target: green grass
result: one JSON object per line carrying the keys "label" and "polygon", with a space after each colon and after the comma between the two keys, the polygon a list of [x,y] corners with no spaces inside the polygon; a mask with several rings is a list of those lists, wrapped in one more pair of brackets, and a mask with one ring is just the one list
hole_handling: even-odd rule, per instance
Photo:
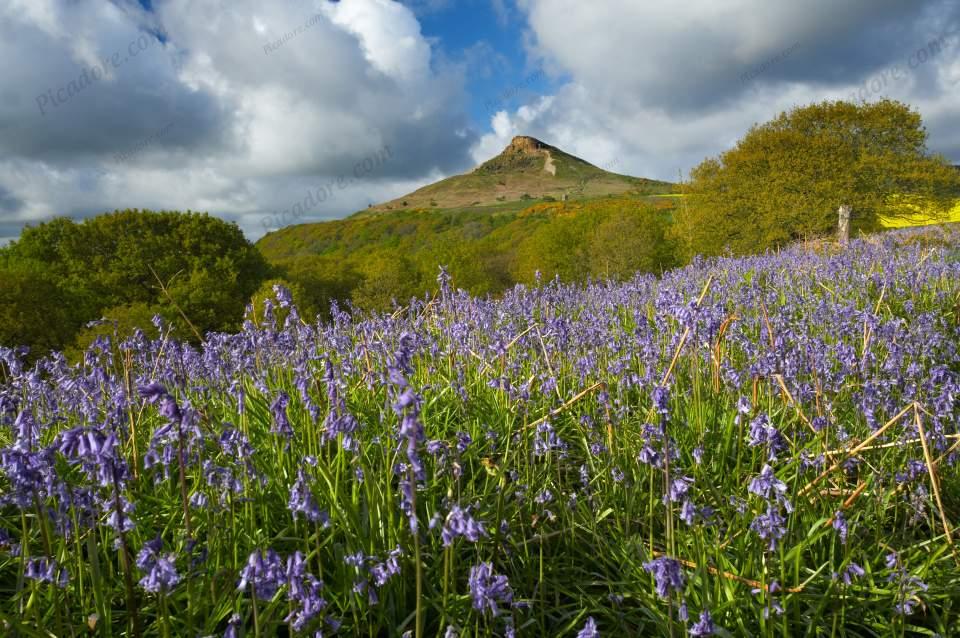
{"label": "green grass", "polygon": [[[605,635],[684,635],[681,601],[693,619],[709,608],[723,635],[797,636],[949,635],[960,620],[960,575],[929,492],[919,519],[893,476],[919,455],[912,412],[894,423],[885,442],[915,441],[867,450],[850,466],[807,488],[823,468],[808,465],[829,450],[846,450],[872,433],[856,397],[866,382],[879,382],[895,408],[877,410],[881,424],[914,399],[933,411],[945,384],[929,381],[936,365],[960,372],[949,345],[960,282],[949,253],[935,236],[923,245],[908,239],[879,248],[862,241],[841,255],[791,253],[745,262],[726,260],[624,285],[603,283],[584,289],[551,285],[496,302],[446,298],[371,320],[246,334],[210,348],[203,360],[164,341],[92,352],[83,367],[39,378],[0,366],[0,391],[31,408],[42,428],[29,445],[10,427],[0,428],[0,445],[57,446],[59,434],[70,427],[116,428],[121,436],[116,458],[135,470],[119,489],[133,502],[136,527],[119,539],[99,514],[75,535],[62,535],[43,512],[61,501],[39,490],[20,507],[0,509],[0,527],[23,544],[21,555],[0,549],[0,619],[22,635],[70,635],[96,613],[102,635],[129,635],[135,609],[145,636],[218,635],[236,612],[249,636],[285,635],[285,618],[295,606],[284,587],[265,601],[236,586],[250,552],[270,547],[285,558],[298,550],[324,584],[325,614],[342,622],[341,635],[398,635],[406,630],[439,637],[450,624],[463,636],[503,635],[510,621],[521,635],[574,635],[592,615]],[[425,476],[415,496],[420,528],[413,535],[400,503],[408,448],[398,439],[397,380],[386,373],[405,348],[402,333],[416,335],[418,345],[405,376],[418,396]],[[113,543],[126,543],[132,555],[157,536],[185,579],[169,592],[126,591],[122,556]],[[159,377],[188,414],[181,476],[176,429],[154,445],[172,445],[169,467],[145,464],[154,434],[168,421],[126,388]],[[784,536],[772,551],[750,527],[767,506],[747,488],[767,463],[773,465],[795,510],[786,515]],[[471,607],[469,568],[487,560],[510,581],[516,604],[495,617]],[[399,545],[401,572],[377,589],[377,604],[353,587],[371,575],[343,561],[358,551],[380,562]],[[461,537],[445,548],[439,530],[452,505],[467,507],[487,532],[476,544]],[[684,590],[661,599],[644,564],[664,553],[683,561]],[[71,583],[65,590],[23,578],[26,557],[49,555],[70,571]],[[290,515],[290,491],[301,470],[315,501],[331,518],[328,527]],[[679,476],[689,476],[691,502],[714,511],[692,526],[680,521],[681,503],[663,501],[668,485]],[[883,563],[892,551],[905,571],[930,586],[908,595],[918,609],[905,617],[891,611],[905,582]],[[325,416],[346,408],[360,423],[355,452],[343,450],[343,434],[325,439]],[[787,398],[773,375],[726,377],[768,355],[767,342],[800,405]],[[763,414],[783,437],[785,447],[772,462],[765,445],[750,445],[749,422]],[[102,486],[54,451],[58,477],[74,487],[109,496],[114,486]],[[958,520],[960,481],[955,465],[941,461],[939,478],[950,521]],[[821,342],[829,349],[828,366],[812,375],[794,354]],[[283,412],[293,426],[290,439],[273,432],[278,420],[272,405],[282,391],[292,398]],[[234,428],[250,440],[250,452],[236,455],[218,442]],[[851,532],[845,544],[827,521],[843,509]],[[885,367],[895,357],[897,371],[915,362],[916,389]],[[656,410],[651,391],[666,378],[671,392],[662,412]],[[847,347],[863,365],[836,382]],[[834,577],[853,561],[866,571],[849,585]],[[648,444],[670,462],[653,465],[639,461]],[[238,479],[236,491],[224,490],[214,467]],[[678,321],[679,308],[702,308],[690,324]],[[327,386],[323,359],[329,358],[339,380]],[[538,427],[548,422],[559,443],[537,453],[551,433]],[[809,420],[825,413],[830,425],[812,432]],[[75,521],[86,512],[80,502],[65,511]],[[942,416],[938,427],[953,435],[956,423]],[[665,428],[670,454],[650,427]],[[742,396],[752,403],[745,419],[737,410]],[[438,441],[441,452],[429,453],[425,441]],[[910,487],[927,484],[923,471]],[[13,493],[9,473],[0,486]],[[132,568],[134,583],[146,574]]]}

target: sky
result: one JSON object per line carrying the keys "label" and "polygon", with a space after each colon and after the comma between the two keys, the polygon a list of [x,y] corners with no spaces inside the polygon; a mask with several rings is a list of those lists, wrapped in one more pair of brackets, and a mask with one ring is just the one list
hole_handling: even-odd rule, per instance
{"label": "sky", "polygon": [[704,159],[733,146],[750,127],[795,106],[828,99],[899,99],[919,110],[929,133],[929,149],[960,165],[960,3],[955,0],[690,0],[680,3],[640,0],[344,0],[0,0],[0,244],[18,236],[23,226],[65,215],[76,220],[122,208],[205,211],[237,223],[252,240],[283,225],[337,218],[472,167],[501,151],[515,134],[532,135],[614,172],[675,181]]}

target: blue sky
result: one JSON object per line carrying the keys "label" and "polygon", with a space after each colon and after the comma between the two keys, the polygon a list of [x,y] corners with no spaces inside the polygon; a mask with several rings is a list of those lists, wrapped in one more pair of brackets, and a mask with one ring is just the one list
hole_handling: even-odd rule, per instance
{"label": "blue sky", "polygon": [[450,59],[464,59],[469,67],[466,74],[467,90],[470,97],[469,112],[473,123],[479,130],[488,127],[490,118],[496,110],[521,106],[525,100],[548,93],[555,84],[535,61],[530,61],[523,45],[525,25],[520,14],[505,2],[495,3],[485,0],[463,0],[446,3],[441,7],[433,9],[412,5],[419,15],[422,31],[425,36],[436,41],[438,48]]}
{"label": "blue sky", "polygon": [[767,0],[688,0],[680,4],[641,0],[344,0],[0,0],[0,57],[14,61],[0,68],[0,242],[17,236],[23,226],[63,215],[78,219],[114,209],[201,210],[235,221],[254,239],[277,226],[277,215],[323,185],[331,194],[293,222],[309,222],[339,217],[472,167],[501,151],[514,135],[529,134],[616,172],[670,180],[734,144],[749,127],[794,106],[827,99],[899,99],[918,109],[930,134],[930,149],[960,164],[960,4],[954,0],[803,0],[773,4]]}

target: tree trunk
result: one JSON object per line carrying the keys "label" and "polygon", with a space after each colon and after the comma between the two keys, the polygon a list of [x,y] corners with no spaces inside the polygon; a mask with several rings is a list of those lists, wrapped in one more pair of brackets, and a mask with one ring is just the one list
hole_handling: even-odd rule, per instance
{"label": "tree trunk", "polygon": [[851,210],[851,206],[843,204],[839,207],[838,234],[838,241],[841,245],[845,245],[849,242],[849,238]]}

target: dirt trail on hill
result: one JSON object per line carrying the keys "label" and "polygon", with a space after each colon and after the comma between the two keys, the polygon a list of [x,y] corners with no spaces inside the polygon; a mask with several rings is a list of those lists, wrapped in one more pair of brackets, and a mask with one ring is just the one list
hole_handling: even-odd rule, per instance
{"label": "dirt trail on hill", "polygon": [[546,157],[544,166],[544,170],[552,175],[556,175],[556,167],[553,161],[551,154],[549,150],[545,151]]}

